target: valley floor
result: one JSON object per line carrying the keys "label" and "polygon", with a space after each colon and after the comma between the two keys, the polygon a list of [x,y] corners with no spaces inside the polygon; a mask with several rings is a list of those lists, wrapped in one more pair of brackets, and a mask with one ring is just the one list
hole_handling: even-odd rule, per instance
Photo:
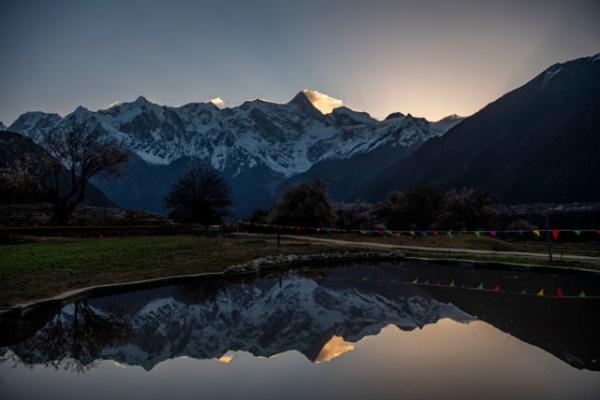
{"label": "valley floor", "polygon": [[[0,246],[0,307],[6,307],[20,303],[54,296],[68,290],[102,284],[116,283],[186,274],[222,271],[229,266],[265,256],[279,254],[302,254],[338,251],[360,251],[370,244],[381,251],[399,250],[396,246],[403,246],[402,251],[408,256],[415,256],[465,259],[592,268],[600,268],[598,245],[590,244],[555,244],[555,260],[551,263],[539,257],[502,254],[497,251],[545,252],[542,242],[526,243],[508,242],[491,238],[462,237],[413,239],[409,237],[368,237],[351,235],[323,235],[321,241],[303,237],[284,237],[278,249],[274,235],[229,237],[209,237],[178,235],[168,236],[145,236],[93,239],[39,238],[35,242]],[[427,247],[440,247],[487,250],[479,254],[459,253],[450,253],[428,250]],[[573,260],[561,259],[561,252],[565,254],[580,254],[591,258]],[[375,246],[385,243],[389,246]]]}

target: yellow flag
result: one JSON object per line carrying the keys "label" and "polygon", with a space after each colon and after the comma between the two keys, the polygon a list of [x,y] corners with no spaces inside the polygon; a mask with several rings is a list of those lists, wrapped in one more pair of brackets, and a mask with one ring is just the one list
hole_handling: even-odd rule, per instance
{"label": "yellow flag", "polygon": [[418,282],[418,278],[416,278],[410,283],[415,284],[419,283]]}
{"label": "yellow flag", "polygon": [[539,237],[541,236],[540,231],[541,230],[533,230],[534,235],[538,237]]}
{"label": "yellow flag", "polygon": [[544,289],[542,288],[537,294],[537,296],[544,296]]}

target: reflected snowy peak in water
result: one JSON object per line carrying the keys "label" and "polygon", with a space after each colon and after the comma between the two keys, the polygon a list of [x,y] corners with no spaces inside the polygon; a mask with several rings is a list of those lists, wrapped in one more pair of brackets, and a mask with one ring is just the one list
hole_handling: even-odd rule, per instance
{"label": "reflected snowy peak in water", "polygon": [[262,279],[254,283],[231,284],[217,289],[215,293],[198,291],[188,286],[159,289],[143,305],[131,300],[129,310],[123,307],[124,295],[67,305],[30,339],[12,349],[23,362],[37,364],[71,357],[86,365],[98,359],[109,359],[150,369],[163,360],[183,356],[198,358],[219,358],[229,351],[246,351],[258,356],[268,357],[291,350],[299,351],[312,361],[330,360],[349,349],[347,343],[354,343],[366,336],[376,334],[385,326],[393,324],[404,330],[411,330],[437,321],[441,318],[449,318],[467,322],[473,318],[451,304],[441,303],[417,288],[404,287],[390,291],[380,285],[360,284],[350,281],[333,285],[329,282],[305,276],[291,276],[282,278]]}
{"label": "reflected snowy peak in water", "polygon": [[[217,360],[223,363],[231,363],[234,352],[243,352],[265,358],[295,350],[314,363],[327,362],[355,349],[361,339],[378,334],[385,326],[394,325],[404,331],[412,331],[446,318],[464,324],[477,319],[487,322],[502,331],[553,354],[574,367],[599,370],[600,349],[595,339],[600,332],[599,302],[595,300],[558,299],[519,295],[521,286],[540,287],[559,284],[566,288],[587,286],[592,290],[599,286],[597,280],[586,277],[567,277],[561,283],[552,275],[486,270],[477,271],[433,264],[402,263],[395,265],[361,265],[332,268],[314,268],[259,278],[238,278],[204,280],[189,284],[150,289],[86,300],[57,308],[47,307],[31,311],[26,316],[2,321],[3,332],[0,336],[0,356],[27,365],[50,365],[60,368],[83,370],[91,368],[100,360],[112,360],[120,364],[138,366],[150,370],[163,361],[180,357]],[[501,285],[505,292],[500,293],[460,289],[459,282],[466,287],[475,287],[483,281]],[[456,287],[428,285],[401,284],[412,281],[457,282]]]}

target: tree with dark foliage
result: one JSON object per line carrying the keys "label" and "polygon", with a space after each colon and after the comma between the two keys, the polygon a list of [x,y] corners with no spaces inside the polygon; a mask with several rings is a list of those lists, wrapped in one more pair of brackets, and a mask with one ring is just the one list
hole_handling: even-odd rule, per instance
{"label": "tree with dark foliage", "polygon": [[271,213],[270,218],[271,223],[285,225],[291,225],[307,227],[331,227],[335,222],[336,217],[332,206],[328,198],[326,187],[322,182],[317,179],[309,182],[303,182],[295,186],[287,187]]}
{"label": "tree with dark foliage", "polygon": [[428,229],[434,224],[440,210],[441,200],[441,196],[428,186],[416,186],[404,192],[399,192],[395,191],[390,193],[386,202],[378,206],[375,212],[378,218],[384,222],[387,228],[392,229]]}
{"label": "tree with dark foliage", "polygon": [[493,195],[479,188],[464,188],[462,189],[452,189],[444,194],[442,209],[438,218],[438,223],[440,227],[448,229],[467,229],[469,230],[492,227],[497,221],[498,212]]}
{"label": "tree with dark foliage", "polygon": [[189,171],[174,184],[164,201],[165,206],[169,209],[169,216],[179,222],[190,222],[208,225],[221,223],[223,218],[227,213],[226,209],[232,204],[232,200],[229,187],[224,179],[215,170],[205,167],[200,167]]}

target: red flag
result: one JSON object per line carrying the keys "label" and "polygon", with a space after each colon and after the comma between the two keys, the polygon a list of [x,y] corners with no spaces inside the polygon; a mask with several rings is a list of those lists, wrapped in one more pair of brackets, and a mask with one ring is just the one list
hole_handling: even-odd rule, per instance
{"label": "red flag", "polygon": [[564,294],[561,288],[560,287],[556,289],[556,297],[562,298],[563,296],[564,298]]}
{"label": "red flag", "polygon": [[555,241],[558,238],[559,234],[559,230],[553,230],[552,233],[552,235]]}
{"label": "red flag", "polygon": [[296,226],[295,230],[296,230],[297,233],[301,233],[302,232],[302,228],[300,226]]}
{"label": "red flag", "polygon": [[490,235],[494,237],[498,236],[497,235],[496,231],[490,231]]}
{"label": "red flag", "polygon": [[500,285],[498,284],[494,287],[493,291],[496,292],[500,292]]}
{"label": "red flag", "polygon": [[[438,235],[438,231],[434,230],[433,232],[432,230],[432,234],[436,236]],[[600,234],[600,231],[597,232]]]}

